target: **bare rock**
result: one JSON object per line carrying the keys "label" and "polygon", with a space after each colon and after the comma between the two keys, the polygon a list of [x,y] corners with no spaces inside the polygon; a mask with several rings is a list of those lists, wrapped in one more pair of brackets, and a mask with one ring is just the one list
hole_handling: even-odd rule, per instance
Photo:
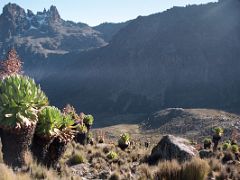
{"label": "bare rock", "polygon": [[189,141],[187,139],[179,138],[181,137],[176,137],[172,135],[165,135],[167,136],[163,136],[163,137],[160,141],[153,149],[151,154],[149,158],[149,164],[154,164],[161,160],[171,160],[175,159],[181,162],[188,160],[189,160],[195,156],[197,155],[197,151],[194,147],[190,145]]}

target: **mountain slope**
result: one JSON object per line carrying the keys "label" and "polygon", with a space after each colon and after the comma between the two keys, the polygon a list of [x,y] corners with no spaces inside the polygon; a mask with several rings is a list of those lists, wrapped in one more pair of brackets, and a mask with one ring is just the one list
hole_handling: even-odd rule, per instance
{"label": "mountain slope", "polygon": [[141,128],[143,130],[150,133],[156,132],[160,132],[162,134],[174,134],[199,139],[209,136],[211,136],[213,128],[218,127],[224,127],[224,133],[226,137],[230,138],[233,131],[239,131],[240,127],[239,119],[239,115],[222,111],[211,109],[191,109],[173,108],[169,108],[171,109],[166,109],[153,113],[142,123]]}
{"label": "mountain slope", "polygon": [[[64,85],[58,83],[54,83],[53,77],[48,81],[43,82],[50,95],[56,88],[60,90],[58,95],[54,94],[53,101],[59,105],[64,104],[64,101],[72,103],[81,108],[86,108],[85,111],[89,111],[119,113],[136,113],[143,112],[148,113],[163,108],[171,107],[200,108],[234,108],[239,107],[240,103],[239,95],[240,85],[240,73],[239,69],[240,65],[240,17],[240,0],[226,0],[218,3],[211,3],[204,5],[196,5],[184,7],[175,7],[162,13],[152,15],[145,17],[140,17],[132,21],[115,35],[110,44],[102,48],[82,53],[75,60],[76,55],[69,54],[67,58],[73,60],[66,64],[67,76],[62,73],[60,79],[64,81]],[[65,100],[59,100],[61,96],[65,96]]]}
{"label": "mountain slope", "polygon": [[70,21],[66,21],[61,18],[56,7],[52,5],[49,10],[45,10],[36,14],[29,10],[27,12],[22,8],[18,5],[9,3],[3,8],[3,12],[0,16],[0,55],[4,54],[4,52],[8,51],[9,47],[14,47],[19,50],[19,52],[24,54],[28,53],[33,54],[37,54],[46,57],[50,54],[64,54],[75,51],[80,51],[87,50],[104,46],[108,43],[100,37],[100,32],[96,31],[92,28],[85,24],[81,23],[75,23]]}
{"label": "mountain slope", "polygon": [[[109,115],[137,113],[146,114],[165,108],[172,107],[195,108],[240,108],[240,102],[239,94],[240,88],[239,70],[240,64],[240,0],[224,0],[217,3],[211,3],[204,5],[196,5],[184,7],[175,7],[164,12],[132,20],[116,33],[108,44],[102,41],[101,33],[83,24],[78,24],[61,20],[54,9],[42,12],[51,18],[46,19],[47,25],[46,36],[41,34],[39,30],[45,32],[44,25],[35,29],[36,33],[35,39],[39,42],[43,38],[46,43],[41,43],[40,49],[37,45],[26,46],[20,43],[19,51],[25,62],[25,72],[36,78],[48,95],[52,103],[61,107],[68,103],[75,105],[77,109],[86,112]],[[5,40],[6,45],[13,39],[31,38],[27,25],[16,26],[11,22],[14,29],[10,31],[12,37]],[[81,45],[81,35],[89,43],[89,38],[95,43]],[[23,10],[18,10],[18,17],[25,17]],[[17,19],[12,22],[25,22],[24,18]],[[67,41],[72,31],[74,39]],[[44,55],[48,59],[35,60]],[[17,32],[21,32],[20,38],[15,36]],[[83,35],[86,28],[89,35]],[[0,32],[7,33],[7,31],[1,28]],[[52,20],[47,19],[53,19],[53,26],[51,26]],[[46,42],[46,37],[51,39]],[[39,13],[36,17],[42,17]],[[56,41],[53,46],[50,43]],[[2,19],[0,24],[4,22]]]}
{"label": "mountain slope", "polygon": [[111,41],[111,40],[114,36],[116,34],[128,24],[131,22],[129,21],[121,23],[103,23],[97,26],[93,27],[93,28],[101,33],[102,33],[103,38],[108,42]]}

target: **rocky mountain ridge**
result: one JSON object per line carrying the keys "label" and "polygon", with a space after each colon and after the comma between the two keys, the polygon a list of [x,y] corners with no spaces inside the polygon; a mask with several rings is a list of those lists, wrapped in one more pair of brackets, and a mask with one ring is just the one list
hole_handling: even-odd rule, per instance
{"label": "rocky mountain ridge", "polygon": [[28,53],[33,54],[37,54],[46,57],[50,54],[64,54],[75,51],[80,51],[98,48],[109,44],[101,37],[101,33],[95,30],[86,24],[82,23],[77,23],[70,21],[66,21],[61,18],[59,12],[55,6],[51,6],[49,10],[44,9],[42,12],[38,12],[35,14],[30,10],[25,11],[25,10],[16,4],[8,3],[3,9],[3,11],[0,17],[0,53],[3,54],[11,47],[14,47],[19,50],[20,54],[24,54]]}
{"label": "rocky mountain ridge", "polygon": [[[80,52],[80,43],[75,44],[72,40],[69,46],[64,40],[65,35],[61,35],[61,45],[54,44],[57,48],[52,48],[53,38],[46,43],[48,50],[60,51],[71,47],[72,51],[63,55],[61,53],[49,54],[45,61],[37,61],[38,53],[28,53],[23,49],[19,48],[19,54],[25,61],[25,72],[36,79],[47,93],[54,105],[62,107],[67,103],[71,103],[78,109],[86,112],[106,114],[148,114],[161,109],[172,107],[195,108],[207,108],[224,109],[240,107],[240,101],[238,97],[240,86],[239,76],[240,38],[239,32],[240,28],[240,0],[224,0],[219,2],[200,5],[193,5],[185,7],[175,7],[163,12],[144,17],[140,16],[124,25],[111,39],[107,44],[100,48],[88,48]],[[63,21],[60,25],[67,23],[69,27],[62,30],[58,25],[54,25],[58,32],[67,32],[67,37],[72,26],[76,27],[76,22],[70,27],[69,22]],[[113,32],[114,28],[106,31],[108,24],[97,29],[102,32]],[[48,34],[47,39],[53,37]],[[26,37],[20,35],[21,39]],[[31,59],[35,61],[30,64]],[[65,46],[68,48],[58,48]]]}

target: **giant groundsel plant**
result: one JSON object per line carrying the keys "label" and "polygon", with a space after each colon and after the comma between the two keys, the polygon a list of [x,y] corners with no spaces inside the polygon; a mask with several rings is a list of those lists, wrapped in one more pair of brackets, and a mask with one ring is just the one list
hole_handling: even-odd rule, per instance
{"label": "giant groundsel plant", "polygon": [[6,77],[0,81],[0,126],[7,128],[11,128],[15,127],[20,128],[26,126],[28,126],[37,121],[37,113],[40,108],[44,106],[48,105],[48,99],[44,93],[39,86],[37,86],[34,80],[26,76],[18,75],[5,76]]}

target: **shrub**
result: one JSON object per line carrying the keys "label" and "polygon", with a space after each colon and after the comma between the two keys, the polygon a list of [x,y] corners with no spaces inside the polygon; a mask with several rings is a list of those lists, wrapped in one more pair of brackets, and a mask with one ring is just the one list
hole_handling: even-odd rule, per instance
{"label": "shrub", "polygon": [[84,123],[91,126],[92,124],[93,126],[94,118],[93,116],[89,114],[90,115],[85,115],[83,121]]}
{"label": "shrub", "polygon": [[119,141],[117,142],[120,144],[125,144],[130,143],[130,135],[127,133],[123,133],[120,137]]}
{"label": "shrub", "polygon": [[36,129],[36,134],[43,136],[51,137],[52,136],[56,136],[56,135],[59,131],[60,127],[62,126],[63,118],[63,117],[59,109],[53,106],[47,106],[39,112],[38,117],[39,118],[38,123]]}
{"label": "shrub", "polygon": [[8,76],[3,79],[0,83],[0,87],[1,91],[0,96],[0,125],[4,127],[9,127],[11,128],[16,127],[20,128],[23,126],[28,126],[37,121],[37,110],[44,106],[48,105],[48,99],[39,86],[35,84],[34,80],[26,76],[16,75],[11,75],[13,76]]}
{"label": "shrub", "polygon": [[231,144],[227,142],[226,142],[222,145],[222,149],[225,151],[230,149],[231,148]]}
{"label": "shrub", "polygon": [[68,162],[71,166],[72,165],[80,164],[85,162],[85,158],[82,154],[78,153],[74,153],[72,156],[71,158],[70,156],[70,160],[69,158]]}
{"label": "shrub", "polygon": [[232,147],[231,148],[233,153],[238,153],[239,152],[239,148],[238,145],[232,145]]}
{"label": "shrub", "polygon": [[116,152],[112,151],[111,151],[107,154],[107,158],[111,160],[114,160],[118,158],[118,154]]}
{"label": "shrub", "polygon": [[216,134],[220,136],[224,133],[224,132],[223,128],[219,127],[218,127],[214,128],[215,135]]}
{"label": "shrub", "polygon": [[203,142],[205,144],[211,144],[212,142],[211,138],[205,138]]}
{"label": "shrub", "polygon": [[88,131],[85,125],[84,124],[80,124],[76,126],[78,128],[76,129],[77,131],[78,132],[82,134],[89,132]]}
{"label": "shrub", "polygon": [[60,131],[61,131],[59,135],[60,139],[62,140],[60,141],[65,141],[67,143],[69,142],[74,138],[76,133],[74,127],[72,126],[74,123],[74,121],[71,116],[67,115],[63,115],[62,122],[60,124]]}
{"label": "shrub", "polygon": [[47,106],[39,112],[38,117],[39,115],[39,119],[36,130],[36,134],[49,137],[56,136],[60,137],[62,140],[66,140],[67,141],[72,139],[74,135],[74,130],[73,132],[72,125],[74,124],[74,120],[72,119],[70,115],[63,115],[59,109],[53,106]]}
{"label": "shrub", "polygon": [[207,161],[200,159],[194,158],[189,162],[185,163],[182,169],[182,178],[185,179],[203,180],[206,178],[209,172],[210,168]]}
{"label": "shrub", "polygon": [[63,110],[63,114],[68,115],[70,115],[72,119],[77,120],[79,119],[79,117],[77,113],[76,112],[75,108],[69,104],[67,104],[65,108]]}
{"label": "shrub", "polygon": [[25,76],[17,75],[5,76],[4,79],[0,81],[0,120],[1,136],[3,148],[2,147],[3,154],[3,158],[5,163],[14,167],[21,167],[24,163],[24,155],[27,151],[29,146],[32,141],[33,136],[38,118],[37,114],[40,108],[48,104],[48,99],[46,96],[31,78]]}
{"label": "shrub", "polygon": [[4,61],[0,62],[0,79],[4,78],[5,77],[10,75],[21,74],[22,72],[22,63],[15,49],[13,49],[8,52],[8,54],[7,59]]}
{"label": "shrub", "polygon": [[205,138],[203,142],[204,144],[204,149],[210,149],[211,148],[212,140],[209,138]]}
{"label": "shrub", "polygon": [[167,161],[161,162],[158,164],[157,171],[154,175],[156,177],[153,179],[157,179],[172,180],[177,180],[181,179],[181,167],[178,162],[174,160],[175,161]]}

